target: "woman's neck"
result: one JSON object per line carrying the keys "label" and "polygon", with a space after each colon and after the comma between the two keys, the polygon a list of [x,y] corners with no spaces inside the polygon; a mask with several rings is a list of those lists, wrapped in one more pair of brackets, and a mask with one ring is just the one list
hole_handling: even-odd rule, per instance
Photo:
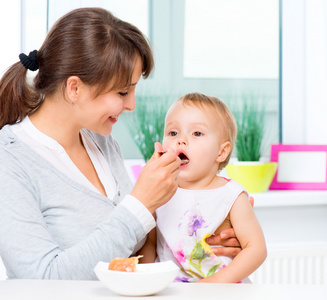
{"label": "woman's neck", "polygon": [[79,147],[83,145],[81,141],[79,133],[81,129],[76,122],[74,117],[74,113],[73,109],[70,104],[63,99],[59,100],[55,99],[46,98],[38,109],[38,110],[33,113],[29,117],[34,126],[43,133],[55,140],[68,152],[74,151],[74,148]]}

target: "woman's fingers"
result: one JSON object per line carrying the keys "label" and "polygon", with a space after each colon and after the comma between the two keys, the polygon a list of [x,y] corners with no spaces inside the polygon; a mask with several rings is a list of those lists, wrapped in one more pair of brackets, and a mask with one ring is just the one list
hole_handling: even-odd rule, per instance
{"label": "woman's fingers", "polygon": [[154,160],[160,157],[162,155],[158,154],[163,151],[163,148],[160,142],[156,142],[154,145],[155,149],[153,154],[149,161],[149,162]]}
{"label": "woman's fingers", "polygon": [[[165,156],[160,161],[160,165],[163,166],[170,166],[174,171],[179,168],[181,161],[180,159],[173,150],[170,149],[164,150],[160,142],[156,142],[154,146],[156,147],[152,156],[148,162],[148,164],[153,162],[165,154]],[[175,164],[171,166],[171,164],[173,163]]]}
{"label": "woman's fingers", "polygon": [[234,237],[236,237],[235,232],[233,228],[230,228],[226,229],[220,232],[220,235],[222,239],[236,238]]}
{"label": "woman's fingers", "polygon": [[179,167],[181,162],[175,152],[170,149],[169,148],[165,154],[161,155],[157,152],[162,151],[162,147],[160,143],[155,143],[155,151],[153,155],[146,165],[143,168],[131,194],[144,204],[148,208],[150,212],[154,212],[159,207],[167,202],[173,196],[177,189],[177,177],[179,173]]}
{"label": "woman's fingers", "polygon": [[154,144],[155,148],[155,152],[163,151],[163,148],[160,142],[157,142]]}
{"label": "woman's fingers", "polygon": [[241,248],[237,247],[212,247],[212,249],[215,255],[220,256],[227,256],[233,258],[239,254],[241,250]]}
{"label": "woman's fingers", "polygon": [[[222,231],[219,235],[215,235],[211,236],[206,239],[207,243],[212,246],[213,251],[215,255],[220,255],[225,256],[234,257],[241,251],[241,247],[239,241],[236,239],[234,230],[233,228],[229,228]],[[218,245],[222,247],[215,247],[213,246]]]}
{"label": "woman's fingers", "polygon": [[238,240],[234,237],[226,238],[222,238],[221,235],[216,235],[208,238],[206,240],[208,244],[213,246],[216,245],[227,247],[240,247],[240,244]]}
{"label": "woman's fingers", "polygon": [[[224,245],[221,243],[224,243],[225,244],[229,239],[237,237],[235,235],[234,229],[233,228],[229,228],[222,231],[221,231],[219,235],[213,235],[207,238],[207,243],[210,245]],[[238,242],[238,246],[240,245]]]}
{"label": "woman's fingers", "polygon": [[236,247],[240,248],[241,247],[239,242],[237,238],[232,238],[222,239],[219,235],[217,238],[218,244],[212,244],[215,245],[219,245],[225,247]]}

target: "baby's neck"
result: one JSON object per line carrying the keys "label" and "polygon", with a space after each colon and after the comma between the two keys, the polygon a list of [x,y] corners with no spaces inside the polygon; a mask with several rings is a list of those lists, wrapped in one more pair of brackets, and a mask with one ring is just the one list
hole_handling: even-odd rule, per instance
{"label": "baby's neck", "polygon": [[178,180],[178,187],[189,190],[206,190],[215,189],[224,186],[228,181],[226,178],[216,175],[212,178],[208,179],[208,178],[196,181],[188,181]]}

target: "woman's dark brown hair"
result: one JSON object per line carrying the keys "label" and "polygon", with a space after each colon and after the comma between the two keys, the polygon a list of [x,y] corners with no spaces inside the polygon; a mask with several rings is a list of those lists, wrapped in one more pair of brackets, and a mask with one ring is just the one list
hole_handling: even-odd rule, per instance
{"label": "woman's dark brown hair", "polygon": [[149,43],[142,33],[136,27],[113,16],[109,11],[99,8],[80,8],[70,12],[58,20],[49,32],[43,44],[37,53],[37,62],[39,70],[33,81],[34,85],[29,85],[26,78],[27,70],[21,62],[17,62],[8,69],[0,81],[0,128],[7,124],[13,124],[21,120],[39,107],[45,96],[53,94],[60,88],[64,89],[67,79],[71,76],[78,76],[85,84],[96,87],[96,95],[100,94],[110,87],[112,90],[126,87],[131,83],[131,79],[137,57],[140,57],[143,63],[142,74],[144,78],[148,77],[154,65],[152,52]]}

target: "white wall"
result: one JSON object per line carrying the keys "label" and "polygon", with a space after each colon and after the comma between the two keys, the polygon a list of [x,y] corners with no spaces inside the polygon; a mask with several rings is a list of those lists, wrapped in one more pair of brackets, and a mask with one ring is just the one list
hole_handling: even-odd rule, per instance
{"label": "white wall", "polygon": [[21,8],[19,0],[13,0],[9,1],[2,1],[0,4],[0,32],[1,36],[0,57],[0,78],[5,70],[12,64],[18,61],[18,56],[20,52],[21,48],[21,41],[20,37],[21,31],[21,17],[20,8]]}
{"label": "white wall", "polygon": [[283,31],[282,48],[282,103],[283,143],[294,144],[327,144],[327,138],[327,29],[327,1],[323,0],[283,0],[283,12],[282,27]]}

